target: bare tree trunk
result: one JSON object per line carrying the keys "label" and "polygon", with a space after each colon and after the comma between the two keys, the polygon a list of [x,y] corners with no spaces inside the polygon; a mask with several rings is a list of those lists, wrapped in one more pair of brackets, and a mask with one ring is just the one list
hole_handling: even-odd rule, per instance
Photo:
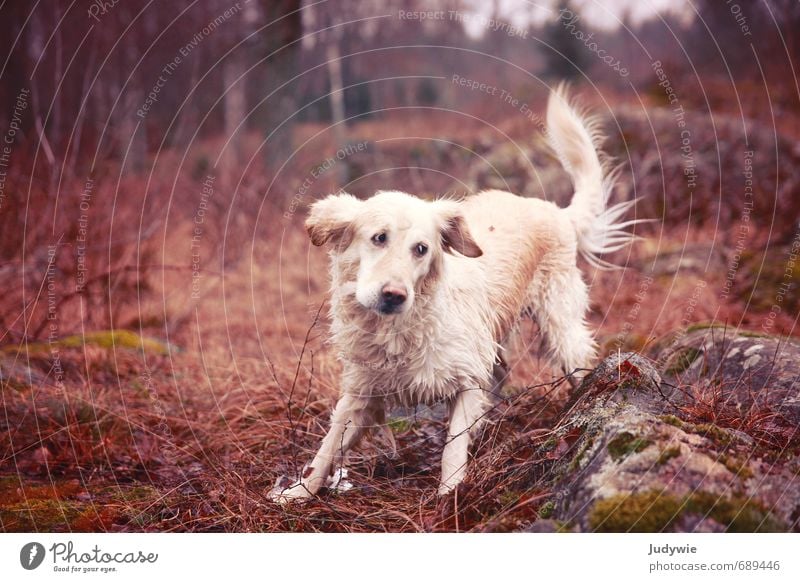
{"label": "bare tree trunk", "polygon": [[120,110],[122,114],[122,120],[119,133],[118,154],[120,158],[125,158],[125,168],[133,173],[141,173],[145,169],[147,150],[147,139],[146,130],[147,124],[136,115],[137,108],[145,99],[145,90],[129,88],[127,92],[128,96],[125,100],[124,105]]}
{"label": "bare tree trunk", "polygon": [[[302,29],[302,17],[312,15],[310,6],[301,11],[302,0],[259,0],[265,22],[281,22],[281,28],[276,34],[260,35],[259,50],[271,55],[267,62],[266,73],[263,83],[265,93],[275,90],[297,74],[298,51],[301,47]],[[264,150],[266,166],[275,173],[291,153],[286,147],[292,142],[292,127],[294,123],[292,116],[297,110],[298,95],[296,83],[289,87],[285,87],[273,95],[266,107],[264,130],[265,135],[270,136]]]}
{"label": "bare tree trunk", "polygon": [[96,47],[92,46],[90,55],[87,66],[84,73],[82,82],[81,99],[82,106],[79,106],[78,114],[73,135],[68,145],[71,149],[69,162],[66,169],[74,175],[78,166],[78,160],[80,159],[82,134],[87,114],[87,107],[91,106],[88,100],[87,96],[89,92],[90,80],[90,74],[94,69],[96,53]]}
{"label": "bare tree trunk", "polygon": [[231,54],[223,67],[223,81],[225,89],[224,104],[224,134],[228,141],[225,153],[223,157],[223,165],[221,175],[221,181],[225,189],[233,189],[236,181],[235,170],[243,155],[242,140],[245,134],[241,126],[246,114],[246,84],[244,79],[245,63],[237,55]]}
{"label": "bare tree trunk", "polygon": [[[338,42],[334,39],[330,39],[327,44],[326,49],[327,67],[331,92],[329,97],[331,106],[332,118],[332,129],[337,149],[346,146],[347,134],[345,123],[345,113],[343,85],[340,53]],[[346,182],[348,173],[345,159],[337,163],[337,182],[342,185]]]}

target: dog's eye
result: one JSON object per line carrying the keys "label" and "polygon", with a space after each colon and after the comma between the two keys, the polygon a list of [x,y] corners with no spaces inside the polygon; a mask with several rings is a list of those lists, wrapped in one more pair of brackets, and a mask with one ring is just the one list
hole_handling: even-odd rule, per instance
{"label": "dog's eye", "polygon": [[372,242],[377,245],[381,245],[385,244],[387,240],[387,236],[385,232],[375,234],[372,238]]}
{"label": "dog's eye", "polygon": [[423,243],[419,243],[415,246],[414,250],[415,254],[420,257],[424,256],[426,254],[428,250],[428,246]]}

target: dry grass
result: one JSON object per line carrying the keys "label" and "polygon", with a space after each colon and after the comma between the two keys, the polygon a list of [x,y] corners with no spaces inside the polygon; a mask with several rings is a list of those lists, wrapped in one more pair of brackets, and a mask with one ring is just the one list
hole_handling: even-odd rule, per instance
{"label": "dry grass", "polygon": [[764,402],[760,394],[742,395],[746,390],[748,379],[735,379],[716,378],[712,376],[707,381],[678,387],[683,394],[684,403],[677,406],[677,414],[682,420],[708,428],[714,437],[715,428],[736,430],[752,438],[754,444],[753,455],[762,455],[768,459],[777,459],[794,455],[800,448],[800,431],[795,423],[780,412],[774,406]]}

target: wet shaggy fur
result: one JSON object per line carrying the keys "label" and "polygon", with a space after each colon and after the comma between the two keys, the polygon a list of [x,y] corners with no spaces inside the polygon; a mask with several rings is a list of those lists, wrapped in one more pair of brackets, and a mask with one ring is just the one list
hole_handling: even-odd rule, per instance
{"label": "wet shaggy fur", "polygon": [[[329,245],[331,270],[331,339],[342,360],[341,397],[332,414],[331,427],[318,452],[296,483],[273,494],[279,502],[315,495],[365,431],[383,424],[385,407],[392,402],[407,405],[447,401],[450,413],[448,436],[443,453],[440,495],[452,491],[465,476],[470,442],[489,407],[489,393],[503,375],[502,355],[521,313],[534,315],[554,361],[566,374],[592,365],[596,346],[585,320],[589,294],[575,261],[579,252],[599,266],[604,262],[597,256],[628,244],[632,238],[619,220],[631,203],[606,208],[611,185],[595,146],[599,136],[593,122],[570,105],[563,87],[552,92],[547,109],[548,139],[576,187],[571,205],[564,210],[547,201],[519,197],[506,191],[485,191],[459,202],[448,200],[425,201],[399,191],[380,192],[366,201],[344,194],[330,196],[313,204],[306,226],[314,246]],[[386,306],[387,297],[402,301],[396,306]]]}

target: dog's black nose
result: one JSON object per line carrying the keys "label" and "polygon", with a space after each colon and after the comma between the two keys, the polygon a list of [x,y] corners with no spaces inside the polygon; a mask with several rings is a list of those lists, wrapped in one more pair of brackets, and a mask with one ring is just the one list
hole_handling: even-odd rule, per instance
{"label": "dog's black nose", "polygon": [[407,297],[406,291],[398,287],[390,285],[385,285],[381,291],[380,311],[387,314],[393,312],[406,301]]}

